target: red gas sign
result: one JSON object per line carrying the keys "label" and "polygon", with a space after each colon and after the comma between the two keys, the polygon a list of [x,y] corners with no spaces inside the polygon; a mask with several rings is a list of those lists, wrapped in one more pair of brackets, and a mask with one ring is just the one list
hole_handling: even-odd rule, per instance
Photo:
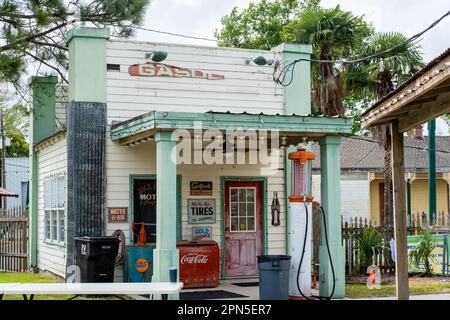
{"label": "red gas sign", "polygon": [[144,64],[139,64],[131,65],[128,70],[130,75],[135,76],[160,77],[176,77],[174,78],[184,77],[201,79],[214,80],[224,80],[224,75],[209,73],[196,69],[192,69],[182,68],[165,64],[148,62]]}

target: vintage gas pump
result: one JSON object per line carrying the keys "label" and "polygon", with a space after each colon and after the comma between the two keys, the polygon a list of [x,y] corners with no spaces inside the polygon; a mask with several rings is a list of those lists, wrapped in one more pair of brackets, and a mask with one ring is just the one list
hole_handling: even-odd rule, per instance
{"label": "vintage gas pump", "polygon": [[303,296],[311,296],[311,260],[312,206],[313,198],[311,194],[312,176],[312,162],[315,158],[315,154],[299,147],[297,151],[289,153],[288,158],[291,162],[291,194],[289,198],[290,215],[289,216],[289,229],[288,254],[291,255],[291,265],[289,279],[289,296],[293,299]]}

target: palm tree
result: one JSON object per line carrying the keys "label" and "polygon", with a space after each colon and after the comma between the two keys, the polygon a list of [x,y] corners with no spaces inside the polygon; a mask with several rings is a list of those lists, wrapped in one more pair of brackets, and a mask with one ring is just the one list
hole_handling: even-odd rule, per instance
{"label": "palm tree", "polygon": [[[347,85],[355,89],[372,100],[376,100],[381,99],[423,66],[419,45],[407,42],[407,38],[403,34],[396,32],[381,32],[373,35],[368,38],[361,47],[359,51],[359,56],[364,57],[373,55],[377,53],[383,52],[391,48],[396,48],[385,54],[376,56],[361,64],[352,66],[348,73],[353,76],[349,76]],[[387,229],[386,235],[388,240],[392,237],[393,221],[393,207],[392,184],[391,159],[391,134],[389,125],[376,126],[372,131],[374,136],[384,149],[384,219],[383,224]]]}
{"label": "palm tree", "polygon": [[[341,58],[351,56],[363,41],[363,39],[372,33],[372,29],[364,20],[362,16],[354,16],[351,12],[342,10],[339,5],[334,8],[329,9],[320,7],[317,3],[304,8],[299,14],[296,19],[289,23],[283,32],[284,40],[303,44],[307,43],[313,45],[313,58],[327,61],[341,59]],[[313,87],[313,103],[315,107],[326,116],[343,116],[345,112],[343,102],[344,93],[343,80],[345,76],[345,70],[333,63],[329,62],[312,63]]]}

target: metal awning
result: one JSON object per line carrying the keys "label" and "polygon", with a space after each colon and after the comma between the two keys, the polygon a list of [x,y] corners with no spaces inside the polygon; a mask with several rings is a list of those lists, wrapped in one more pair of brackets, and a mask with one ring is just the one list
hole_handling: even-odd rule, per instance
{"label": "metal awning", "polygon": [[261,114],[219,112],[193,113],[185,112],[170,112],[152,111],[119,123],[113,123],[111,126],[111,139],[116,142],[122,145],[127,145],[152,139],[155,133],[159,131],[170,131],[178,129],[195,130],[201,126],[202,130],[212,129],[223,130],[257,130],[270,132],[271,131],[278,131],[280,137],[286,138],[288,142],[295,141],[302,137],[307,137],[310,139],[317,139],[323,136],[330,135],[343,135],[352,133],[353,118],[345,117],[335,117],[327,118],[322,116],[282,115],[278,114],[274,115]]}
{"label": "metal awning", "polygon": [[405,132],[440,116],[450,113],[450,49],[448,49],[442,54],[433,60],[412,77],[389,94],[378,101],[362,114],[361,125],[363,129],[395,121],[398,121],[398,128],[399,132]]}
{"label": "metal awning", "polygon": [[19,194],[18,194],[8,191],[5,189],[1,187],[0,188],[0,197],[19,197]]}

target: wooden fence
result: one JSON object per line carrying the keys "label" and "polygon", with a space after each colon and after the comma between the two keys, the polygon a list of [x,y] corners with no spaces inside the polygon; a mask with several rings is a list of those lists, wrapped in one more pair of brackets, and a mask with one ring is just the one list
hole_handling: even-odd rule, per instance
{"label": "wooden fence", "polygon": [[0,271],[26,272],[28,268],[28,223],[27,210],[19,207],[3,210],[0,209]]}
{"label": "wooden fence", "polygon": [[[383,227],[369,220],[360,218],[350,218],[348,221],[342,222],[342,239],[345,252],[345,269],[347,275],[352,275],[354,272],[359,260],[359,254],[356,248],[357,244],[355,234],[367,228],[372,227],[381,232],[386,232],[387,230]],[[408,226],[407,225],[409,235],[418,235],[422,230],[427,229],[437,233],[450,233],[450,213],[442,212],[438,212],[434,218],[431,226],[429,223],[429,218],[427,214],[425,212],[412,214],[407,220]],[[395,272],[393,263],[390,257],[390,251],[388,249],[382,254],[378,254],[375,258],[375,264],[378,265],[383,273],[391,273]],[[390,247],[388,243],[383,243],[384,248],[388,248]]]}

